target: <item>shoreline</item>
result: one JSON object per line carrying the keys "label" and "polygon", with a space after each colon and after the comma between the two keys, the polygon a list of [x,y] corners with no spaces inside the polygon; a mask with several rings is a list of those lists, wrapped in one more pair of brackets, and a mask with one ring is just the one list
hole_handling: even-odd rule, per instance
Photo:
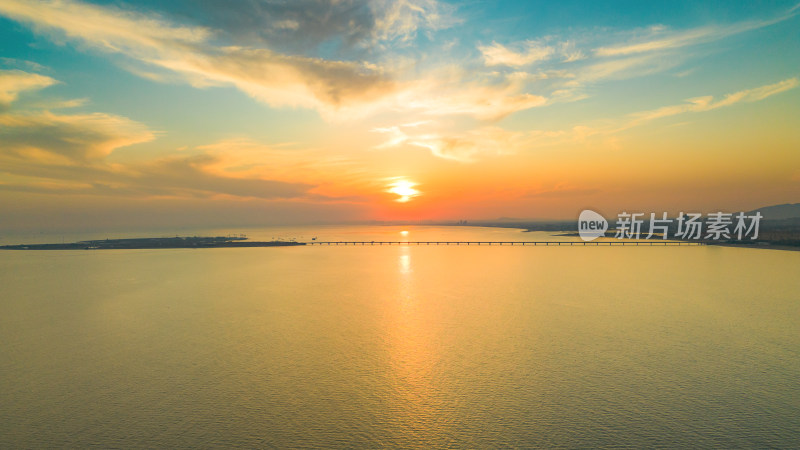
{"label": "shoreline", "polygon": [[800,251],[800,246],[796,246],[775,244],[771,244],[766,242],[762,244],[757,243],[753,244],[720,243],[706,243],[710,246],[716,246],[738,248],[743,248],[760,249],[771,250],[794,251]]}
{"label": "shoreline", "polygon": [[302,246],[307,243],[292,241],[248,241],[242,237],[174,237],[170,238],[143,238],[95,240],[56,244],[21,244],[0,246],[0,250],[107,250],[122,249],[126,250],[147,249],[178,249],[187,248],[191,249],[206,248],[243,248],[266,247]]}

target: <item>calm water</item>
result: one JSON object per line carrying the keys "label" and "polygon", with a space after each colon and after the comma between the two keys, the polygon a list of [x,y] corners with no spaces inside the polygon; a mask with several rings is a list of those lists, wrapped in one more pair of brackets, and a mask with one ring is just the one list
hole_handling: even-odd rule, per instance
{"label": "calm water", "polygon": [[[130,447],[221,446],[584,447],[800,447],[800,252],[710,247],[422,247],[313,247],[236,249],[27,252],[0,252],[0,447]],[[541,240],[545,234],[478,228],[414,228],[379,227],[302,229],[303,236],[385,240],[444,238]],[[249,232],[254,238],[291,237],[288,229]]]}

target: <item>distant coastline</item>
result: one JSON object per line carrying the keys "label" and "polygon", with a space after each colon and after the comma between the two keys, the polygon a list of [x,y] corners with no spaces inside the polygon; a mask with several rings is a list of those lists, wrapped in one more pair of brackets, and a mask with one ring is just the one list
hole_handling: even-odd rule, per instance
{"label": "distant coastline", "polygon": [[297,246],[306,245],[305,243],[290,241],[249,241],[244,237],[171,237],[167,238],[145,238],[91,240],[71,243],[51,244],[24,244],[0,246],[0,250],[98,250],[121,249],[167,249],[190,248],[225,248]]}
{"label": "distant coastline", "polygon": [[[781,243],[776,243],[765,241],[742,241],[744,242],[728,241],[700,240],[695,241],[671,238],[670,241],[695,242],[702,242],[707,245],[723,246],[728,247],[744,248],[773,250],[796,251],[800,251],[800,245]],[[566,232],[554,236],[567,237],[577,237],[580,235],[576,232]],[[614,233],[613,229],[605,234],[605,238],[614,238]],[[527,233],[533,230],[525,230]]]}

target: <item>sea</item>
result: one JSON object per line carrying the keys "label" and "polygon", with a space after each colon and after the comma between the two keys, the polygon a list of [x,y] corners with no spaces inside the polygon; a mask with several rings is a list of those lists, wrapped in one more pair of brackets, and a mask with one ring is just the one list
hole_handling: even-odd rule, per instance
{"label": "sea", "polygon": [[[183,448],[187,447],[348,448],[799,448],[800,437],[800,252],[714,246],[614,246],[409,245],[336,245],[253,248],[57,251],[0,251],[0,448]],[[323,226],[285,228],[194,230],[188,235],[246,235],[252,240],[347,241],[575,241],[576,237],[503,228],[413,226]],[[0,235],[0,245],[165,235],[161,234],[93,233]]]}

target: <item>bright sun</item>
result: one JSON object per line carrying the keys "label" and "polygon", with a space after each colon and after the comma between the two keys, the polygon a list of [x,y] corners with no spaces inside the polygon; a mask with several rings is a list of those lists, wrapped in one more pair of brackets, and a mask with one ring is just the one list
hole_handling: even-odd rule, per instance
{"label": "bright sun", "polygon": [[407,180],[399,180],[390,184],[387,192],[389,192],[397,195],[400,197],[395,201],[400,202],[407,202],[411,199],[421,194],[420,190],[414,189],[415,183],[411,182]]}

